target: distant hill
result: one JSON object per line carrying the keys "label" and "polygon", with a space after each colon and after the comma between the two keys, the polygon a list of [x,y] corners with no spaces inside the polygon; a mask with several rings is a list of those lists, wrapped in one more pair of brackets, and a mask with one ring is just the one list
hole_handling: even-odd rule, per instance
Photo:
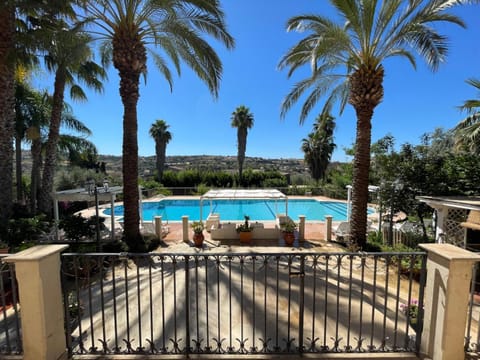
{"label": "distant hill", "polygon": [[[166,156],[166,170],[170,170],[177,171],[189,169],[196,169],[218,171],[237,171],[237,161],[236,156],[206,155],[194,155],[190,156]],[[308,169],[302,159],[266,159],[258,157],[246,157],[244,167],[246,169],[250,168],[256,170],[268,171],[273,170],[293,174],[308,174]],[[122,165],[121,156],[105,155],[99,155],[99,161],[106,162],[107,172],[121,172]],[[139,157],[139,175],[147,176],[155,171],[155,156],[149,156],[147,157]]]}
{"label": "distant hill", "polygon": [[[234,172],[238,171],[238,166],[236,156],[206,155],[194,155],[190,156],[167,156],[166,161],[166,170],[179,171],[188,169],[192,169]],[[244,169],[252,169],[262,171],[279,171],[283,173],[305,175],[309,174],[308,168],[305,164],[303,159],[267,159],[259,157],[246,157],[244,165]],[[122,170],[122,157],[111,155],[99,155],[98,160],[106,163],[106,171],[111,175],[117,175],[121,176]],[[155,156],[147,156],[145,157],[139,157],[139,175],[145,177],[153,174],[155,170]],[[29,174],[31,170],[31,157],[29,151],[24,150],[22,153],[22,170],[24,174]],[[59,168],[69,167],[68,161],[63,160],[59,160]]]}

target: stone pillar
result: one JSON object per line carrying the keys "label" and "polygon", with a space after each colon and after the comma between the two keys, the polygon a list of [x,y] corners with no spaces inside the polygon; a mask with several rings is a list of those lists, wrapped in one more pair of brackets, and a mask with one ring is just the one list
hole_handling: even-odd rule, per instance
{"label": "stone pillar", "polygon": [[305,215],[299,215],[299,236],[298,238],[299,242],[304,242],[305,238],[305,219],[306,219]]}
{"label": "stone pillar", "polygon": [[187,243],[189,243],[188,229],[189,227],[189,217],[187,216],[182,216],[182,221],[183,237],[183,241]]}
{"label": "stone pillar", "polygon": [[464,337],[467,319],[467,313],[473,264],[480,260],[480,255],[468,251],[450,244],[422,244],[419,246],[428,252],[427,267],[427,279],[424,300],[424,321],[420,352],[429,359],[436,360],[464,360]]}
{"label": "stone pillar", "polygon": [[155,216],[154,219],[155,233],[161,241],[162,237],[162,216]]}
{"label": "stone pillar", "polygon": [[325,218],[325,240],[327,241],[331,241],[332,239],[332,221],[333,217],[330,215],[326,215]]}
{"label": "stone pillar", "polygon": [[32,247],[4,259],[5,263],[15,263],[16,277],[18,282],[19,296],[21,307],[21,320],[24,355],[23,360],[48,360],[67,359],[66,344],[64,328],[64,316],[60,275],[60,252],[66,249],[69,245],[46,245]]}

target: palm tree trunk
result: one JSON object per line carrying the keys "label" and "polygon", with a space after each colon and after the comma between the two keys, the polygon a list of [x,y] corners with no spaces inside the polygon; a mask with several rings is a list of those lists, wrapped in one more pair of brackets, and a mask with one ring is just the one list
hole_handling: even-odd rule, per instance
{"label": "palm tree trunk", "polygon": [[165,163],[166,155],[166,142],[162,141],[159,145],[158,153],[157,154],[157,169],[159,182],[161,182],[163,178],[164,167]]}
{"label": "palm tree trunk", "polygon": [[137,109],[137,105],[139,97],[139,81],[140,75],[146,73],[146,49],[139,37],[131,38],[120,32],[114,36],[112,43],[113,49],[113,62],[114,66],[118,71],[120,79],[120,86],[119,90],[124,108],[123,123],[123,143],[122,150],[124,209],[124,232],[126,241],[130,251],[137,252],[145,251],[144,243],[140,234],[139,225],[140,221],[139,214],[138,170]]}
{"label": "palm tree trunk", "polygon": [[32,139],[31,151],[32,161],[31,178],[30,201],[30,209],[32,214],[36,214],[37,212],[38,194],[40,193],[40,189],[42,160],[42,146],[41,139]]}
{"label": "palm tree trunk", "polygon": [[53,207],[52,197],[54,188],[54,178],[57,159],[57,149],[60,132],[60,128],[63,106],[64,108],[64,93],[66,81],[64,71],[60,68],[56,73],[54,87],[54,91],[52,103],[52,111],[48,137],[45,149],[45,160],[42,181],[42,185],[38,205],[40,210],[46,214],[51,216]]}
{"label": "palm tree trunk", "polygon": [[21,144],[22,140],[20,136],[17,133],[15,136],[15,142],[16,176],[16,183],[17,201],[20,203],[24,203],[22,175],[22,155]]}
{"label": "palm tree trunk", "polygon": [[13,54],[15,47],[15,8],[3,1],[0,7],[0,110],[0,190],[0,226],[5,224],[11,215],[13,195],[12,189],[13,183],[13,142],[15,115],[14,111],[15,101],[15,90],[14,85],[15,63]]}
{"label": "palm tree trunk", "polygon": [[135,251],[142,250],[141,239],[139,229],[139,210],[138,169],[137,110],[137,104],[139,96],[139,75],[132,72],[120,74],[120,93],[124,107],[123,126],[123,152],[122,163],[123,167],[124,221],[124,227],[125,237],[131,251]]}
{"label": "palm tree trunk", "polygon": [[368,197],[368,190],[370,163],[371,126],[371,119],[373,115],[373,108],[371,109],[367,106],[356,108],[357,120],[355,150],[355,154],[353,166],[353,183],[351,225],[351,239],[358,247],[363,248],[366,243],[367,215]]}
{"label": "palm tree trunk", "polygon": [[242,184],[243,171],[243,167],[245,156],[246,147],[247,133],[246,129],[240,127],[237,132],[238,150],[237,158],[239,170],[239,183]]}

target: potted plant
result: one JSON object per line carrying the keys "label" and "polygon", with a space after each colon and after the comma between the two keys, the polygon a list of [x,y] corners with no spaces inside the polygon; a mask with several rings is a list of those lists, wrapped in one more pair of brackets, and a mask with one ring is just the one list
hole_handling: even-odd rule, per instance
{"label": "potted plant", "polygon": [[203,235],[204,225],[202,221],[195,221],[191,224],[194,233],[193,235],[193,239],[195,246],[200,247],[202,247],[204,239],[204,233]]}
{"label": "potted plant", "polygon": [[291,246],[292,246],[295,240],[295,235],[294,233],[297,227],[297,225],[293,220],[289,220],[287,221],[281,225],[281,229],[283,233],[284,240],[286,245]]}
{"label": "potted plant", "polygon": [[244,223],[238,225],[236,229],[237,233],[239,233],[240,242],[243,243],[249,243],[251,242],[252,234],[253,227],[249,225],[249,220],[250,220],[249,216],[245,215],[244,217],[245,219]]}

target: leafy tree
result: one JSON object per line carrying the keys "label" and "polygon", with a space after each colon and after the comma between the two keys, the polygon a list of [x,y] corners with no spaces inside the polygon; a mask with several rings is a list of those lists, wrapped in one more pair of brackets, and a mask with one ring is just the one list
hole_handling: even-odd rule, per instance
{"label": "leafy tree", "polygon": [[168,131],[169,125],[163,120],[157,120],[152,125],[150,129],[150,134],[155,140],[156,159],[157,177],[159,182],[163,181],[162,180],[166,155],[166,145],[170,142],[172,138],[172,134]]}
{"label": "leafy tree", "polygon": [[[454,129],[456,149],[464,149],[478,155],[480,154],[480,99],[468,99],[460,107],[460,109],[467,112],[468,116],[457,124],[457,125]],[[480,79],[470,79],[466,82],[477,90],[480,90]]]}
{"label": "leafy tree", "polygon": [[[395,210],[401,210],[410,215],[415,215],[423,224],[424,240],[428,236],[422,219],[431,216],[432,209],[424,203],[417,200],[416,196],[475,195],[478,191],[480,158],[474,154],[464,153],[455,153],[451,151],[434,151],[450,143],[452,133],[437,129],[433,132],[422,136],[420,145],[402,144],[398,152],[391,149],[375,155],[374,160],[375,166],[372,166],[373,178],[382,179],[378,183],[382,188],[380,197],[384,206],[388,208],[394,203]],[[404,186],[400,194],[393,194],[390,185],[397,179],[401,180]],[[389,136],[390,141],[394,141],[393,137]],[[378,148],[377,144],[371,148]],[[393,203],[391,196],[395,196]],[[385,138],[378,140],[382,142]]]}
{"label": "leafy tree", "polygon": [[227,31],[219,0],[176,0],[166,1],[144,0],[93,0],[84,2],[87,14],[97,26],[93,31],[98,32],[98,36],[104,40],[102,47],[104,61],[113,60],[114,67],[118,70],[120,79],[120,94],[124,108],[123,123],[123,175],[125,216],[124,225],[126,240],[132,251],[143,250],[139,229],[137,106],[139,95],[139,77],[147,75],[147,50],[149,50],[159,70],[172,88],[173,78],[168,64],[164,56],[154,51],[156,47],[161,48],[180,74],[180,60],[183,60],[207,85],[213,95],[217,97],[222,70],[222,64],[214,50],[201,36],[202,33],[212,36],[231,49],[234,45],[234,41]]}
{"label": "leafy tree", "polygon": [[387,1],[379,2],[375,0],[329,0],[337,12],[342,23],[338,23],[324,16],[312,14],[296,16],[287,21],[287,31],[310,32],[282,57],[279,68],[289,68],[288,77],[304,65],[311,65],[311,76],[298,82],[284,100],[282,106],[282,117],[294,105],[307,90],[312,89],[301,109],[300,122],[303,122],[310,112],[322,97],[326,97],[322,113],[328,113],[336,102],[340,103],[341,112],[347,103],[351,104],[355,110],[357,118],[353,181],[351,231],[352,239],[360,248],[366,244],[367,207],[370,160],[371,122],[375,108],[383,99],[384,92],[383,88],[384,68],[382,63],[389,57],[404,57],[415,67],[415,53],[419,54],[432,70],[436,70],[441,62],[445,60],[447,51],[447,38],[439,33],[432,25],[442,23],[451,23],[464,26],[462,20],[448,11],[454,6],[468,1],[433,0],[423,1]]}
{"label": "leafy tree", "polygon": [[245,158],[246,147],[248,131],[253,125],[254,121],[254,118],[248,107],[241,105],[232,113],[231,118],[231,126],[237,129],[237,143],[238,149],[237,154],[238,170],[239,180],[242,185],[243,182],[243,166]]}
{"label": "leafy tree", "polygon": [[308,138],[304,138],[302,141],[302,150],[304,153],[304,158],[309,167],[313,179],[317,182],[322,179],[324,179],[329,162],[333,152],[336,146],[333,141],[333,134],[335,126],[334,118],[328,114],[322,114],[317,117],[313,127],[313,132],[308,135]]}

